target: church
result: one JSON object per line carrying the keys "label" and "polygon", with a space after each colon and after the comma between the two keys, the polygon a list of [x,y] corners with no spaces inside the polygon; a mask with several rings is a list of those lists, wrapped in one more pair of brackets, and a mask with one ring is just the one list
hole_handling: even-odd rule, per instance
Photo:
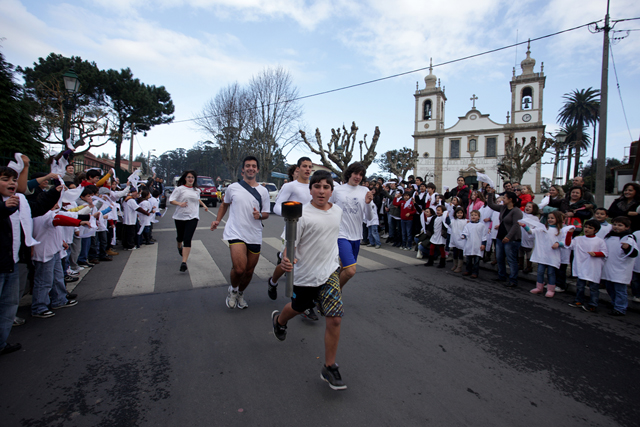
{"label": "church", "polygon": [[[511,105],[504,124],[493,121],[488,114],[484,114],[475,107],[476,95],[472,96],[473,106],[465,115],[458,117],[458,122],[451,127],[445,128],[445,105],[447,100],[444,89],[430,67],[429,74],[425,78],[425,89],[416,88],[415,96],[415,109],[414,148],[419,154],[415,175],[425,177],[425,181],[434,183],[440,192],[444,186],[455,187],[458,176],[463,176],[467,184],[477,188],[476,172],[481,172],[489,176],[501,190],[503,181],[496,168],[505,155],[505,142],[511,136],[519,141],[525,138],[527,142],[534,136],[539,143],[544,136],[545,128],[542,117],[543,107],[543,92],[546,78],[543,73],[544,63],[540,66],[540,72],[534,72],[536,60],[531,57],[530,44],[526,53],[526,57],[521,63],[522,73],[516,76],[515,66],[510,83],[511,95]],[[540,193],[541,173],[541,163],[539,162],[524,175],[521,183],[531,185],[535,193]]]}

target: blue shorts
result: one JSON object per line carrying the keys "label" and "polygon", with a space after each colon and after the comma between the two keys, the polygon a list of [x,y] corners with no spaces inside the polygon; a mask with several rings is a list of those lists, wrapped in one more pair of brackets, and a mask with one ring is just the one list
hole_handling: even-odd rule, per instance
{"label": "blue shorts", "polygon": [[343,238],[338,239],[339,254],[340,260],[343,268],[345,268],[356,265],[360,247],[360,240],[351,241]]}

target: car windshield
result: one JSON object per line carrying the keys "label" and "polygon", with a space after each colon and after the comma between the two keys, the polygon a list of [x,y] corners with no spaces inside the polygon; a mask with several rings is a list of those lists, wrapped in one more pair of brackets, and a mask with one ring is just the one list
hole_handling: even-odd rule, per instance
{"label": "car windshield", "polygon": [[213,179],[209,178],[202,177],[198,177],[198,186],[215,186]]}
{"label": "car windshield", "polygon": [[272,192],[277,191],[277,187],[275,185],[271,184],[266,184],[266,187],[269,192]]}

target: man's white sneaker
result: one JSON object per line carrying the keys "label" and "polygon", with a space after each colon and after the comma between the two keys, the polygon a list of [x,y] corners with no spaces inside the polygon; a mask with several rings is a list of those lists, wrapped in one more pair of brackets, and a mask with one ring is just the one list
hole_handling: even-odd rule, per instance
{"label": "man's white sneaker", "polygon": [[237,292],[237,298],[236,307],[239,309],[243,309],[248,308],[248,304],[246,302],[243,297],[243,292]]}
{"label": "man's white sneaker", "polygon": [[228,294],[226,298],[226,304],[228,308],[233,309],[237,306],[238,291],[234,291],[232,287],[230,286],[229,285]]}

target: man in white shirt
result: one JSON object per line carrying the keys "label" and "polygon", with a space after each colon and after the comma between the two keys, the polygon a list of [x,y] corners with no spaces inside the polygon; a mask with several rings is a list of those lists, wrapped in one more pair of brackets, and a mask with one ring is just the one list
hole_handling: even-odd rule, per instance
{"label": "man in white shirt", "polygon": [[[288,201],[295,201],[304,204],[311,202],[311,197],[309,185],[309,178],[313,165],[311,159],[307,157],[302,157],[298,160],[296,171],[298,176],[296,180],[290,182],[282,186],[275,201],[274,210],[274,214],[281,215],[282,203]],[[284,273],[278,262],[272,276],[268,282],[268,295],[273,300],[277,299],[277,292],[278,280]],[[313,307],[303,314],[303,316],[312,320],[318,320],[317,316],[313,311]]]}
{"label": "man in white shirt", "polygon": [[338,366],[335,362],[339,340],[341,320],[344,312],[338,274],[339,265],[337,241],[343,212],[339,206],[328,202],[333,190],[333,181],[328,171],[317,171],[311,178],[310,191],[313,201],[304,205],[302,216],[297,222],[296,253],[295,267],[284,253],[281,264],[284,271],[293,271],[294,275],[293,295],[290,302],[280,311],[276,310],[271,314],[274,334],[278,340],[285,341],[287,332],[286,327],[288,321],[317,304],[326,321],[326,331],[324,336],[325,348],[325,361],[321,373],[321,378],[328,383],[333,390],[342,390],[347,388],[341,378]]}
{"label": "man in white shirt", "polygon": [[231,184],[226,190],[223,203],[218,211],[216,220],[212,222],[210,229],[215,230],[228,210],[230,211],[229,218],[224,228],[223,239],[228,241],[231,255],[232,265],[230,276],[231,283],[226,300],[226,307],[243,309],[249,307],[242,295],[252,279],[254,269],[258,262],[261,250],[262,236],[262,220],[268,218],[270,209],[269,193],[266,188],[260,185],[255,179],[259,169],[258,159],[252,156],[248,156],[243,159],[242,174],[243,178],[240,182]]}
{"label": "man in white shirt", "polygon": [[373,194],[365,187],[360,185],[366,171],[364,165],[358,161],[348,167],[344,173],[345,184],[338,186],[333,192],[330,202],[334,203],[341,208],[343,212],[338,241],[340,259],[342,266],[340,274],[340,286],[343,287],[355,274],[363,227],[362,226],[363,220],[368,221],[372,219],[373,210],[364,206],[372,202]]}

